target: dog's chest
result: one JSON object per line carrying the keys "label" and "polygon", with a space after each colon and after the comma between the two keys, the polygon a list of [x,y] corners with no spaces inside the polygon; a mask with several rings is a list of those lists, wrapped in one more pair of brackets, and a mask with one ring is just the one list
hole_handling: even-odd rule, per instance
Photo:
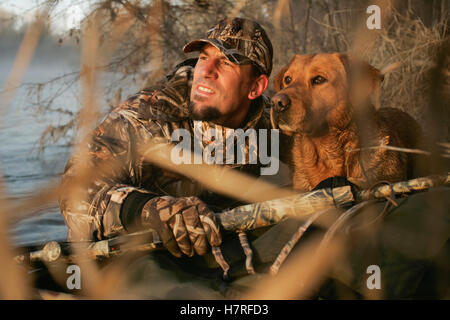
{"label": "dog's chest", "polygon": [[326,178],[334,176],[345,176],[345,153],[342,145],[336,142],[336,139],[332,140],[326,139],[312,139],[305,137],[299,137],[294,140],[292,151],[294,170],[294,186],[297,185],[303,189],[310,189]]}
{"label": "dog's chest", "polygon": [[314,167],[320,165],[327,165],[328,163],[332,164],[336,164],[344,161],[345,154],[342,145],[338,144],[335,140],[321,139],[317,139],[305,138],[304,137],[295,140],[293,145],[294,159],[298,159],[302,161],[303,165],[310,167]]}

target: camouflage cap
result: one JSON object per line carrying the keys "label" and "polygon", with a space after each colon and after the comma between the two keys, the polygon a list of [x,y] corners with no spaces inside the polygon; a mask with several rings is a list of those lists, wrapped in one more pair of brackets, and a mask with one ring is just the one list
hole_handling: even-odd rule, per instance
{"label": "camouflage cap", "polygon": [[263,28],[257,23],[248,19],[236,18],[229,18],[221,21],[214,27],[208,31],[205,38],[200,39],[189,42],[182,50],[186,53],[196,51],[200,51],[203,46],[208,43],[214,46],[226,55],[231,62],[238,64],[247,64],[252,63],[258,67],[262,73],[269,76],[272,70],[272,66],[273,48],[271,42]]}

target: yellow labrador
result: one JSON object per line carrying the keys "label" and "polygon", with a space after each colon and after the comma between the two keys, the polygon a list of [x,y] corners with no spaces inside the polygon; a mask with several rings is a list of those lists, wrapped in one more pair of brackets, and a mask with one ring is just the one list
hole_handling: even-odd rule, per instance
{"label": "yellow labrador", "polygon": [[274,80],[274,85],[277,92],[272,98],[271,115],[272,126],[291,136],[293,141],[290,157],[294,170],[293,183],[295,189],[309,191],[326,178],[341,176],[361,187],[367,187],[381,181],[395,182],[408,178],[412,173],[412,160],[408,154],[383,148],[385,145],[398,147],[415,148],[422,134],[419,124],[405,112],[392,108],[381,108],[377,111],[370,102],[370,95],[379,88],[383,77],[378,70],[365,62],[356,60],[345,54],[333,53],[329,54],[296,55],[286,67],[281,70]]}

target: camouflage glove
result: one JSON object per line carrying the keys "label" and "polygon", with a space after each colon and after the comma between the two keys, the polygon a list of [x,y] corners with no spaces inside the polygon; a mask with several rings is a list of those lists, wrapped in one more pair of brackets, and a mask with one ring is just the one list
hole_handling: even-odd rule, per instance
{"label": "camouflage glove", "polygon": [[142,212],[142,226],[156,230],[164,245],[174,256],[181,257],[183,253],[190,257],[195,253],[202,255],[206,253],[208,249],[208,245],[216,247],[221,244],[221,236],[217,222],[214,213],[208,208],[206,204],[196,197],[184,197],[176,198],[168,196],[164,196],[150,199],[144,206]]}

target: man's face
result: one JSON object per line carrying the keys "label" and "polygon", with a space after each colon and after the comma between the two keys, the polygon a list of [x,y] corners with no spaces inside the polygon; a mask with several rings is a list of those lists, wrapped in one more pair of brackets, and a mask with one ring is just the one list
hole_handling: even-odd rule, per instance
{"label": "man's face", "polygon": [[230,62],[222,52],[210,44],[206,44],[202,49],[197,63],[194,70],[193,83],[190,98],[193,119],[200,120],[213,121],[218,124],[231,127],[239,126],[247,113],[251,102],[248,96],[252,86],[253,81],[251,75],[251,65],[238,65]]}

